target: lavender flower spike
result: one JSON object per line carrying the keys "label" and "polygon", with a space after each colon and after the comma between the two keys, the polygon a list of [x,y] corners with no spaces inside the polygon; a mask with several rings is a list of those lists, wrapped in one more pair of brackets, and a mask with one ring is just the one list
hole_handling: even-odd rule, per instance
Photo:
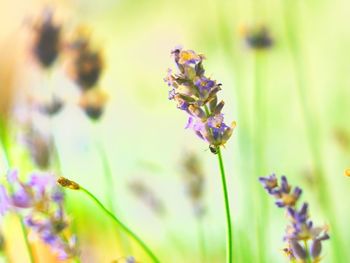
{"label": "lavender flower spike", "polygon": [[179,72],[175,75],[170,68],[167,75],[164,80],[171,89],[169,92],[169,99],[175,101],[179,109],[185,111],[189,116],[188,122],[186,127],[191,129],[202,139],[208,143],[212,152],[215,153],[217,148],[225,144],[231,136],[236,125],[234,122],[229,126],[224,123],[224,118],[221,112],[224,105],[224,101],[218,102],[217,94],[221,89],[221,84],[209,78],[204,75],[205,71],[202,64],[204,56],[196,53],[191,50],[184,50],[177,48],[171,52],[173,56]]}
{"label": "lavender flower spike", "polygon": [[[286,228],[286,233],[284,237],[284,241],[287,242],[287,246],[284,251],[291,262],[295,262],[296,259],[304,262],[308,259],[314,262],[321,262],[322,241],[329,239],[328,231],[328,227],[315,227],[309,218],[308,205],[307,203],[303,203],[300,209],[297,208],[297,203],[301,195],[302,191],[299,187],[295,187],[292,191],[292,186],[290,186],[285,176],[281,176],[280,185],[274,173],[270,176],[258,178],[259,180],[270,195],[277,199],[276,205],[281,208],[285,208],[287,217],[291,223]],[[310,242],[312,246],[308,246]]]}
{"label": "lavender flower spike", "polygon": [[265,177],[260,177],[259,180],[270,195],[274,196],[276,199],[276,205],[279,207],[287,207],[294,206],[295,204],[298,200],[302,192],[302,191],[299,187],[295,187],[292,192],[292,189],[290,185],[289,185],[286,177],[284,176],[281,177],[281,184],[279,187],[275,174]]}
{"label": "lavender flower spike", "polygon": [[7,180],[11,187],[11,191],[7,190],[4,185],[0,185],[0,213],[2,213],[14,211],[23,215],[25,224],[39,238],[50,247],[60,260],[65,260],[78,255],[76,236],[67,234],[70,231],[66,231],[69,227],[69,220],[63,208],[64,197],[63,193],[56,184],[55,175],[48,173],[32,173],[27,181],[20,181],[17,170],[11,170],[7,176]]}

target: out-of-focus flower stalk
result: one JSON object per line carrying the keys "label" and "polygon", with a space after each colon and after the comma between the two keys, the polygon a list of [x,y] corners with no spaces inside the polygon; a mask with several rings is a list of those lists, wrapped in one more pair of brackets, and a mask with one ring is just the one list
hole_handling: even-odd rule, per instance
{"label": "out-of-focus flower stalk", "polygon": [[[115,198],[114,182],[113,178],[113,174],[108,157],[106,153],[105,147],[103,143],[99,138],[97,131],[97,126],[100,122],[91,122],[91,128],[94,133],[96,132],[96,135],[92,136],[95,138],[94,143],[96,149],[101,162],[103,171],[102,170],[105,192],[104,190],[105,198],[107,203],[107,207],[114,215],[118,208],[118,204]],[[130,251],[132,254],[132,247],[128,239],[125,234],[117,229],[120,233],[118,235],[119,241],[122,247],[122,251]]]}
{"label": "out-of-focus flower stalk", "polygon": [[[254,128],[253,126],[254,146],[254,159],[253,172],[254,176],[253,181],[250,180],[252,185],[256,185],[254,182],[257,177],[265,173],[265,153],[266,119],[266,115],[264,102],[266,101],[265,90],[263,78],[263,70],[265,66],[265,57],[267,54],[273,43],[268,30],[262,26],[258,26],[254,28],[246,29],[244,33],[244,40],[253,58],[254,93],[253,98],[253,120]],[[265,225],[268,218],[269,211],[267,210],[266,199],[261,196],[261,192],[255,187],[255,191],[253,191],[254,204],[254,211],[256,212],[255,223],[257,231],[258,254],[261,263],[266,262],[266,258],[265,254],[266,248],[266,243],[264,239],[265,233],[265,228],[258,226]]]}
{"label": "out-of-focus flower stalk", "polygon": [[[3,158],[7,166],[8,167],[5,168],[10,169],[11,166],[10,153],[8,146],[8,141],[7,129],[5,129],[1,131],[0,141],[0,145],[3,151]],[[21,230],[25,244],[28,254],[29,259],[31,263],[35,263],[35,261],[33,251],[28,238],[28,234],[24,224],[24,220],[21,215],[17,213],[18,218],[20,222]],[[5,125],[1,125],[0,129],[1,128],[4,128]],[[2,121],[0,117],[0,122]],[[10,186],[10,191],[11,189],[11,184]]]}
{"label": "out-of-focus flower stalk", "polygon": [[62,177],[60,177],[57,181],[61,186],[72,190],[78,190],[82,192],[95,202],[98,207],[112,220],[118,225],[140,245],[147,254],[152,260],[152,261],[156,263],[160,263],[160,261],[144,241],[141,239],[130,229],[115,215],[102,204],[97,197],[93,195],[90,191],[76,183],[76,182],[70,180]]}
{"label": "out-of-focus flower stalk", "polygon": [[160,198],[156,194],[156,193],[140,180],[135,180],[129,183],[129,187],[130,191],[141,201],[158,217],[162,224],[167,238],[171,244],[177,251],[181,253],[182,259],[186,258],[185,249],[183,245],[174,234],[170,227],[168,223],[167,212],[166,208],[164,204]]}
{"label": "out-of-focus flower stalk", "polygon": [[313,161],[314,175],[317,179],[317,183],[316,187],[319,200],[330,220],[330,221],[334,235],[333,241],[335,261],[338,262],[347,261],[346,254],[342,253],[344,246],[340,239],[338,234],[339,232],[335,215],[334,206],[330,203],[331,197],[327,182],[325,176],[325,172],[323,159],[321,142],[316,121],[317,121],[311,109],[311,105],[306,92],[308,87],[305,63],[300,44],[297,31],[298,29],[298,19],[296,15],[299,13],[299,1],[285,0],[283,3],[284,23],[286,34],[290,47],[292,62],[297,83],[296,86],[301,107],[307,137]]}
{"label": "out-of-focus flower stalk", "polygon": [[200,252],[201,260],[201,262],[206,263],[207,261],[207,255],[205,234],[205,230],[203,220],[201,217],[196,219],[198,221],[196,222],[197,226],[198,238]]}
{"label": "out-of-focus flower stalk", "polygon": [[[100,156],[103,168],[103,172],[105,184],[105,195],[107,203],[108,208],[110,209],[113,214],[115,214],[116,208],[116,204],[114,196],[114,189],[113,176],[109,161],[104,147],[102,143],[97,138],[96,143],[96,147]],[[124,235],[123,233],[119,233],[118,236],[120,239],[121,244],[124,251],[131,251],[132,248],[128,240]],[[95,137],[98,138],[98,136]]]}
{"label": "out-of-focus flower stalk", "polygon": [[[262,81],[262,62],[264,54],[257,50],[253,53],[254,59],[254,98],[253,102],[254,114],[253,113],[254,119],[254,146],[254,173],[255,181],[258,176],[262,175],[265,167],[264,161],[265,157],[264,152],[265,123],[266,124],[264,108],[264,89]],[[261,197],[260,193],[256,188],[253,194],[255,199],[254,203],[256,214],[255,219],[255,223],[257,226],[261,225],[265,225],[268,218],[268,210],[266,204],[266,199]],[[266,248],[264,240],[264,236],[265,228],[257,227],[257,232],[258,252],[259,258],[261,262],[265,262],[265,252]]]}
{"label": "out-of-focus flower stalk", "polygon": [[[239,44],[241,42],[236,31],[239,26],[239,24],[237,12],[239,12],[240,6],[238,2],[228,3],[230,2],[217,1],[216,10],[217,8],[217,26],[219,33],[220,40],[218,43],[224,52],[224,60],[231,73],[233,84],[231,91],[236,99],[235,102],[237,106],[237,120],[240,124],[240,128],[237,134],[238,138],[237,142],[239,147],[239,159],[245,161],[240,164],[240,173],[246,175],[251,184],[245,184],[245,192],[250,193],[251,189],[249,185],[254,185],[253,180],[255,182],[253,166],[254,157],[253,150],[253,145],[250,143],[253,139],[252,128],[249,120],[250,120],[249,108],[251,107],[251,103],[247,98],[246,87],[244,82],[244,65],[241,61],[241,47]],[[245,196],[247,211],[251,211],[258,212],[255,210],[256,198],[256,194],[254,193]],[[244,253],[243,251],[239,251],[235,255],[246,262],[250,262],[252,259],[249,253]],[[237,239],[241,240],[245,237],[238,230],[236,234]],[[257,237],[253,240],[249,240],[250,244],[255,242],[259,242],[259,238]],[[251,227],[250,221],[247,221],[246,227]],[[261,250],[260,244],[253,245]],[[250,246],[251,252],[253,246]],[[230,8],[228,8],[228,4],[230,4]],[[258,226],[261,228],[262,224]]]}
{"label": "out-of-focus flower stalk", "polygon": [[198,243],[199,251],[201,258],[201,262],[205,263],[207,258],[206,245],[204,224],[203,220],[206,212],[206,208],[203,201],[204,193],[205,179],[203,170],[200,162],[198,158],[194,153],[189,153],[191,154],[186,154],[183,158],[182,165],[183,169],[182,173],[184,173],[183,177],[185,185],[186,193],[193,206],[193,213],[196,221],[197,229]]}

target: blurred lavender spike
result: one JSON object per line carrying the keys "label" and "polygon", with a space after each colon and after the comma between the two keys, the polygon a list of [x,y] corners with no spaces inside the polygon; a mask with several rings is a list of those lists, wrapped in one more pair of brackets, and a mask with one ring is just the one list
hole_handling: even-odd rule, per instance
{"label": "blurred lavender spike", "polygon": [[[322,243],[321,242],[329,239],[328,230],[328,226],[320,227],[315,227],[309,218],[308,205],[307,203],[303,203],[300,209],[297,208],[297,203],[300,198],[302,191],[299,187],[292,188],[285,176],[281,176],[280,185],[274,173],[272,175],[265,177],[260,177],[259,180],[269,194],[273,196],[277,200],[276,205],[281,208],[285,208],[287,217],[290,223],[286,228],[286,232],[284,237],[284,241],[287,242],[287,248],[283,249],[285,253],[292,263],[296,258],[303,262],[311,258],[316,262],[321,262]],[[309,250],[309,243],[311,243],[311,246]]]}

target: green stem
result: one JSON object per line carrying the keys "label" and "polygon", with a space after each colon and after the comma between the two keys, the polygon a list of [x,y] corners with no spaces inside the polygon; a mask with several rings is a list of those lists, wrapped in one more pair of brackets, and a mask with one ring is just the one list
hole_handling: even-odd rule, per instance
{"label": "green stem", "polygon": [[258,186],[257,181],[257,177],[263,175],[265,171],[264,152],[264,145],[266,126],[264,107],[264,102],[265,100],[262,79],[263,73],[262,71],[263,67],[264,51],[259,51],[253,50],[254,54],[254,117],[254,137],[255,141],[254,148],[255,152],[254,159],[254,174],[252,183],[255,187],[253,194],[255,199],[254,203],[256,214],[255,222],[257,229],[256,234],[257,232],[258,253],[260,262],[265,262],[264,229],[263,227],[266,223],[268,217],[268,213],[265,196],[262,196],[263,192],[255,188]]}
{"label": "green stem", "polygon": [[33,253],[31,246],[29,242],[28,235],[25,225],[23,221],[23,218],[19,215],[18,214],[19,218],[21,227],[21,229],[24,239],[25,243],[28,253],[30,261],[30,263],[34,263],[35,261]]}
{"label": "green stem", "polygon": [[[228,192],[225,173],[222,155],[221,154],[221,150],[220,145],[216,147],[219,164],[221,176],[223,193],[224,197],[225,209],[226,214],[227,242],[227,263],[232,263],[233,261],[233,250],[232,227],[229,201]],[[207,116],[207,118],[211,114],[209,109],[206,104],[204,106],[205,112]]]}
{"label": "green stem", "polygon": [[160,261],[145,243],[131,230],[123,223],[110,211],[89,191],[86,189],[80,186],[80,190],[83,192],[93,200],[110,218],[117,224],[129,235],[139,244],[152,260],[152,261],[156,263],[160,263]]}
{"label": "green stem", "polygon": [[186,257],[186,250],[180,240],[174,234],[169,225],[166,217],[162,216],[161,215],[160,219],[162,223],[165,234],[167,237],[167,238],[171,244],[172,247],[180,253],[182,257]]}
{"label": "green stem", "polygon": [[[114,190],[113,183],[113,176],[112,172],[107,155],[102,143],[100,141],[96,140],[96,146],[100,156],[103,168],[103,172],[105,184],[105,195],[108,206],[108,207],[114,215],[115,213],[115,203],[113,197]],[[120,235],[118,235],[120,239],[118,241],[122,242],[121,243],[122,250],[131,252],[132,254],[132,248],[128,241],[128,239],[122,234],[124,233],[117,233]]]}
{"label": "green stem", "polygon": [[220,147],[217,147],[218,158],[221,175],[223,194],[224,194],[225,210],[226,214],[227,234],[227,263],[232,263],[233,261],[233,254],[232,247],[233,249],[232,236],[232,228],[230,210],[228,192],[225,173],[223,161]]}
{"label": "green stem", "polygon": [[109,209],[114,213],[115,213],[113,198],[113,178],[111,170],[107,156],[105,151],[101,143],[97,142],[96,141],[96,145],[100,155],[103,167],[103,173],[105,181],[105,185],[106,191],[105,190],[106,195],[106,199],[108,204]]}
{"label": "green stem", "polygon": [[306,259],[307,263],[312,263],[312,261],[310,257],[308,245],[306,240],[304,240],[304,245],[306,253],[307,258]]}

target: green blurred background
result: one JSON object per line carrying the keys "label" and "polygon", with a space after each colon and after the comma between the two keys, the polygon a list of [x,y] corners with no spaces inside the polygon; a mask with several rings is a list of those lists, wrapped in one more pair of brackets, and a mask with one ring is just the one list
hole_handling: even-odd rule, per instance
{"label": "green blurred background", "polygon": [[[303,199],[309,202],[312,217],[316,224],[330,224],[331,241],[325,242],[323,262],[349,262],[350,254],[346,247],[350,234],[348,220],[350,205],[346,202],[350,187],[349,178],[344,177],[344,170],[349,167],[350,137],[349,119],[350,107],[349,47],[350,41],[349,17],[350,3],[345,0],[273,0],[237,1],[215,0],[137,1],[133,0],[105,1],[76,0],[50,3],[62,12],[68,28],[82,23],[92,28],[94,43],[103,50],[106,67],[99,85],[108,92],[110,98],[103,117],[98,123],[91,123],[77,106],[69,105],[53,120],[54,134],[64,175],[82,184],[104,201],[106,188],[103,177],[103,166],[96,143],[104,146],[113,176],[114,198],[116,213],[151,246],[163,262],[200,262],[197,241],[196,223],[188,200],[183,189],[181,157],[188,151],[198,153],[206,174],[205,202],[208,210],[204,220],[209,263],[224,262],[225,250],[225,226],[220,177],[216,158],[192,132],[184,129],[187,119],[167,98],[167,86],[163,81],[167,68],[175,66],[169,53],[177,44],[206,55],[205,65],[207,74],[223,84],[219,97],[226,101],[224,112],[226,121],[237,120],[237,129],[223,151],[228,178],[234,225],[234,245],[235,262],[284,262],[288,259],[282,254],[284,229],[287,222],[282,211],[274,206],[273,202],[258,184],[257,177],[274,173],[287,175],[292,184],[304,188]],[[69,192],[70,212],[76,219],[82,244],[82,262],[111,262],[120,251],[120,246],[114,236],[113,226],[84,196]],[[6,72],[6,57],[14,54],[15,86],[19,92],[22,85],[34,82],[23,69],[21,53],[14,50],[20,40],[20,29],[24,19],[48,2],[32,1],[3,1],[0,5],[1,22],[2,72]],[[160,219],[129,192],[128,183],[136,179],[145,182],[165,204],[167,211],[166,219]],[[248,48],[244,41],[243,29],[263,25],[268,28],[274,40],[274,46],[267,50],[255,51]],[[11,156],[17,166],[24,165],[20,148]],[[59,87],[68,85],[58,72],[52,85]],[[0,85],[3,91],[11,86]],[[329,194],[322,192],[326,188]]]}

